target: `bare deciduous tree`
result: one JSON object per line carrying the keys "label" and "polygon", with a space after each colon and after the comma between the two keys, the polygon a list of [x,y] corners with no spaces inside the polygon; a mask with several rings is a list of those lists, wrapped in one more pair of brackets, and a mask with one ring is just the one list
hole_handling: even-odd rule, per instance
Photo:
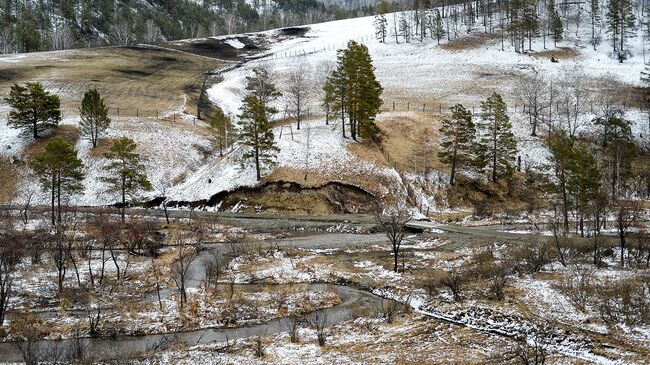
{"label": "bare deciduous tree", "polygon": [[327,333],[326,329],[328,321],[327,313],[324,311],[316,311],[311,315],[309,320],[310,324],[316,332],[318,343],[321,347],[325,345],[327,337]]}
{"label": "bare deciduous tree", "polygon": [[123,16],[119,16],[115,21],[112,27],[111,32],[113,43],[118,46],[126,46],[130,45],[133,40],[133,26],[131,22],[127,17]]}
{"label": "bare deciduous tree", "polygon": [[15,231],[2,229],[0,232],[0,327],[3,325],[9,303],[13,293],[13,283],[17,269],[19,263],[23,253],[23,248],[27,241],[25,235]]}
{"label": "bare deciduous tree", "polygon": [[66,25],[62,25],[54,28],[50,35],[50,48],[56,51],[61,50],[65,50],[70,49],[74,47],[76,41],[75,36],[73,32],[70,27]]}
{"label": "bare deciduous tree", "polygon": [[404,225],[411,220],[412,216],[408,209],[405,202],[401,202],[396,205],[394,205],[382,210],[379,207],[376,217],[381,229],[382,229],[391,243],[392,247],[392,251],[394,258],[394,271],[398,273],[398,259],[402,241],[405,235],[405,229]]}
{"label": "bare deciduous tree", "polygon": [[583,126],[587,125],[590,121],[583,116],[588,110],[591,94],[588,88],[588,79],[582,70],[576,68],[565,71],[561,81],[561,94],[559,98],[559,112],[563,119],[562,127],[570,137],[575,137]]}
{"label": "bare deciduous tree", "polygon": [[193,272],[193,262],[197,259],[199,254],[200,244],[194,237],[185,237],[181,234],[179,237],[175,238],[173,243],[176,247],[176,254],[175,261],[172,265],[171,270],[174,283],[179,293],[179,303],[182,311],[187,301],[187,283]]}
{"label": "bare deciduous tree", "polygon": [[289,111],[291,115],[295,120],[297,124],[297,129],[301,130],[301,122],[303,119],[306,108],[312,93],[311,91],[312,83],[310,79],[311,69],[304,57],[299,57],[297,62],[291,67],[285,87],[284,94],[286,96],[288,105],[290,106]]}
{"label": "bare deciduous tree", "polygon": [[536,136],[539,123],[542,116],[549,103],[548,92],[548,86],[545,80],[540,73],[536,72],[531,76],[522,77],[519,83],[519,95],[526,108],[525,112],[529,117],[529,122],[531,126],[531,136]]}
{"label": "bare deciduous tree", "polygon": [[144,25],[143,42],[147,44],[153,44],[161,40],[162,36],[160,28],[156,24],[152,19],[147,19]]}
{"label": "bare deciduous tree", "polygon": [[4,27],[0,28],[0,53],[4,54],[8,54],[14,52],[15,48],[15,41],[13,31],[9,25]]}
{"label": "bare deciduous tree", "polygon": [[625,267],[626,243],[626,236],[631,228],[638,224],[643,207],[641,201],[635,200],[619,199],[616,203],[616,227],[618,232],[620,244],[620,263],[621,267]]}

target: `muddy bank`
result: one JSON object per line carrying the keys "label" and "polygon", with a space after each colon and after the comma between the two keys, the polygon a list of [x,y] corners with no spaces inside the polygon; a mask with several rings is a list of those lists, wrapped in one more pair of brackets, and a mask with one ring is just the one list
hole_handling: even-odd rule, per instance
{"label": "muddy bank", "polygon": [[[210,199],[191,202],[175,201],[169,202],[167,206],[176,207],[199,208],[214,207],[223,212],[232,212],[253,214],[261,213],[274,215],[278,214],[297,215],[318,215],[373,213],[375,206],[375,198],[371,193],[357,186],[335,182],[329,182],[323,185],[314,187],[304,187],[297,183],[278,181],[265,183],[254,187],[243,187],[230,191],[226,191],[213,195]],[[155,199],[148,203],[148,207],[154,207],[162,204],[162,199]]]}

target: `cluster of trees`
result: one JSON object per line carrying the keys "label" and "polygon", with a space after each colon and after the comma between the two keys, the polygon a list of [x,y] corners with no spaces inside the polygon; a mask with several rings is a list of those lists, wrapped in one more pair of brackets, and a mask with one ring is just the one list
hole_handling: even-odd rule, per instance
{"label": "cluster of trees", "polygon": [[[53,225],[62,221],[63,206],[70,196],[83,191],[83,182],[85,178],[84,167],[74,146],[59,137],[53,137],[45,146],[43,150],[34,157],[30,164],[44,191],[49,193],[51,198],[51,220]],[[12,108],[9,117],[9,125],[33,134],[34,139],[41,138],[42,134],[56,128],[61,118],[59,97],[46,91],[41,83],[26,83],[25,85],[13,84],[9,95],[5,100]],[[126,136],[113,141],[109,151],[103,155],[109,162],[104,168],[106,174],[102,179],[110,193],[119,193],[122,210],[122,219],[124,219],[124,210],[127,204],[127,198],[135,198],[140,191],[152,189],[139,154],[135,152],[137,144]],[[90,141],[94,149],[110,124],[109,110],[98,91],[93,89],[86,92],[81,103],[79,128],[82,135]]]}
{"label": "cluster of trees", "polygon": [[406,0],[390,1],[382,0],[375,8],[375,32],[380,42],[387,42],[391,33],[396,43],[404,42],[408,43],[414,40],[423,41],[428,37],[437,39],[438,43],[446,36],[447,40],[458,38],[461,33],[500,33],[503,48],[507,37],[516,52],[524,52],[532,49],[532,39],[542,37],[544,49],[548,37],[556,45],[569,31],[578,35],[585,26],[590,28],[590,44],[595,48],[603,42],[603,32],[609,37],[614,55],[622,62],[630,55],[627,44],[629,39],[635,35],[635,28],[647,22],[646,18],[645,4],[630,0],[594,0],[586,3],[580,2],[557,2],[553,0],[519,0],[497,1],[485,0],[452,2],[428,0]]}
{"label": "cluster of trees", "polygon": [[480,171],[488,168],[491,182],[496,182],[502,178],[511,176],[515,168],[517,145],[507,111],[506,105],[499,93],[494,93],[481,103],[481,118],[477,126],[473,121],[472,112],[468,110],[461,104],[454,105],[451,109],[451,117],[443,120],[440,132],[441,133],[439,159],[451,166],[450,179],[450,184],[454,185],[456,173],[460,169],[476,169]]}
{"label": "cluster of trees", "polygon": [[0,4],[0,53],[26,52],[100,46],[105,44],[125,46],[134,43],[155,43],[159,41],[220,35],[313,23],[362,15],[371,14],[373,8],[361,3],[342,6],[335,3],[326,4],[316,0],[303,1],[287,0],[255,0],[251,2],[243,0],[209,0],[195,1],[191,0],[169,1],[160,0],[145,2],[122,0],[78,0],[44,1],[4,0]]}
{"label": "cluster of trees", "polygon": [[[257,180],[261,179],[263,168],[274,164],[278,149],[270,119],[280,111],[275,106],[282,96],[285,106],[285,118],[293,118],[299,131],[307,110],[307,104],[317,96],[321,96],[321,104],[326,115],[326,123],[329,124],[331,116],[337,115],[341,118],[342,136],[346,139],[346,129],[354,140],[373,138],[379,131],[374,121],[382,102],[380,97],[383,89],[375,77],[373,65],[367,47],[351,40],[345,49],[339,50],[336,65],[324,64],[318,71],[324,75],[322,91],[312,87],[312,69],[303,61],[299,61],[290,71],[286,81],[282,87],[275,86],[273,73],[265,68],[255,68],[252,76],[247,77],[246,94],[239,117],[241,129],[238,133],[239,142],[245,147],[244,158],[253,160],[256,168]],[[215,116],[219,130],[217,140],[221,141],[232,122],[217,111]],[[309,145],[309,130],[307,134],[307,148]],[[308,166],[309,150],[305,158]],[[219,141],[219,147],[224,145]]]}

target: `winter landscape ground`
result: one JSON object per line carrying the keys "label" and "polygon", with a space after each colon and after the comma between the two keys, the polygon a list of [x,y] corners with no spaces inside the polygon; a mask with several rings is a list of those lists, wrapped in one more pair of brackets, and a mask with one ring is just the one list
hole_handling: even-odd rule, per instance
{"label": "winter landscape ground", "polygon": [[[575,4],[544,1],[410,2],[379,3],[377,15],[250,33],[110,47],[0,55],[0,363],[53,364],[293,364],[650,364],[650,109],[645,48],[649,46],[645,3],[612,0]],[[17,86],[40,82],[43,97],[58,95],[60,118],[35,138],[30,117],[51,107],[43,101],[32,109],[16,101]],[[98,91],[103,101],[87,106],[91,88]],[[95,146],[88,123],[101,129]],[[612,13],[637,19],[614,21]],[[27,121],[18,127],[22,107]]]}

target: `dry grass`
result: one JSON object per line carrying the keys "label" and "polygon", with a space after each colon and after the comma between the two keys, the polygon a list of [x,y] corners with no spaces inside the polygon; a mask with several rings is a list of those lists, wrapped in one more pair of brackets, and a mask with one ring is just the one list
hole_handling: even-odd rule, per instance
{"label": "dry grass", "polygon": [[537,52],[531,52],[528,54],[532,57],[539,58],[551,59],[551,57],[559,60],[574,59],[579,57],[580,53],[576,49],[567,47],[562,47],[550,50],[546,50]]}
{"label": "dry grass", "polygon": [[[437,159],[437,132],[440,126],[440,118],[429,113],[415,112],[395,112],[393,113],[386,113],[378,124],[384,137],[382,144],[384,148],[383,159],[388,158],[391,164],[397,163],[399,171],[413,171],[417,169],[420,173],[425,163],[429,169],[442,169],[446,167]],[[375,156],[368,157],[367,153],[357,155],[361,158],[376,163]],[[353,153],[358,152],[353,149]]]}
{"label": "dry grass", "polygon": [[460,51],[479,48],[486,45],[489,42],[496,39],[499,39],[500,36],[496,34],[490,34],[480,33],[472,36],[465,37],[458,39],[453,39],[446,43],[440,45],[441,48],[450,51]]}
{"label": "dry grass", "polygon": [[102,157],[105,153],[109,152],[110,149],[113,143],[116,139],[114,138],[106,138],[104,139],[100,139],[96,147],[90,150],[90,156],[96,158]]}
{"label": "dry grass", "polygon": [[114,113],[119,106],[121,114],[135,115],[136,109],[145,110],[151,116],[155,115],[155,110],[163,111],[183,104],[185,95],[193,96],[201,82],[201,76],[204,71],[220,68],[221,62],[178,52],[146,49],[103,48],[101,49],[38,53],[23,55],[19,62],[5,62],[0,73],[0,98],[8,94],[10,85],[16,82],[36,81],[43,82],[48,89],[60,95],[62,100],[62,106],[67,114],[77,114],[80,102],[84,92],[91,88],[97,88],[107,101]]}
{"label": "dry grass", "polygon": [[31,160],[37,155],[42,152],[49,141],[54,138],[61,138],[66,142],[74,146],[79,138],[80,133],[79,129],[75,126],[71,125],[61,125],[54,130],[49,136],[43,138],[39,138],[35,140],[29,145],[25,149],[23,156],[25,156],[27,160]]}
{"label": "dry grass", "polygon": [[3,157],[0,157],[0,201],[5,202],[11,201],[17,194],[17,182],[19,174],[17,167],[7,158]]}

